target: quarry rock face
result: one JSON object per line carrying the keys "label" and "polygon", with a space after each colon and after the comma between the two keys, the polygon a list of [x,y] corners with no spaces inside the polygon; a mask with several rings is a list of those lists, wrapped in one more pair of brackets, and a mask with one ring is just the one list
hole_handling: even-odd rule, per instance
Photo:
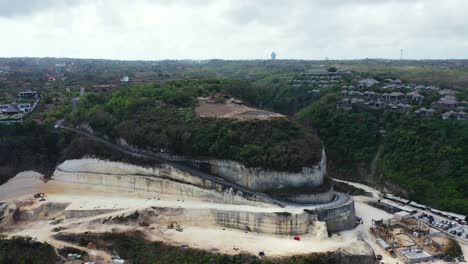
{"label": "quarry rock face", "polygon": [[257,204],[256,200],[249,200],[250,197],[244,197],[241,193],[233,191],[218,184],[198,178],[167,165],[153,168],[145,168],[128,164],[92,159],[83,159],[79,160],[69,160],[59,165],[54,173],[52,184],[60,184],[69,188],[84,188],[97,191],[102,191],[130,193],[137,195],[146,195],[151,194],[160,197],[182,197],[205,201],[219,201],[224,203],[237,204]]}
{"label": "quarry rock face", "polygon": [[275,171],[257,167],[253,168],[247,167],[241,163],[230,160],[208,159],[199,159],[183,156],[165,155],[164,157],[174,161],[186,163],[201,170],[205,171],[223,178],[226,180],[242,185],[256,191],[262,191],[280,188],[309,186],[310,187],[317,187],[322,185],[327,172],[326,167],[327,160],[325,151],[323,148],[321,161],[316,164],[311,164],[310,167],[303,167],[301,171],[296,173],[284,171]]}
{"label": "quarry rock face", "polygon": [[[50,191],[55,190],[62,192],[83,190],[96,192],[129,194],[141,197],[156,197],[172,199],[184,199],[203,202],[235,205],[243,207],[233,210],[221,206],[217,208],[207,207],[185,208],[182,215],[166,217],[168,221],[177,221],[179,217],[196,225],[215,225],[255,232],[285,235],[315,233],[319,236],[324,230],[335,232],[350,229],[355,226],[354,201],[342,193],[335,199],[335,193],[331,190],[317,195],[326,200],[313,210],[305,210],[294,208],[289,210],[245,194],[209,180],[196,177],[165,164],[154,167],[143,167],[117,162],[113,162],[94,159],[81,159],[79,160],[68,160],[58,166],[51,180],[47,185]],[[83,211],[78,208],[67,208],[66,218],[79,218],[108,212],[91,212]],[[315,175],[323,179],[323,169]],[[336,200],[326,201],[332,198]],[[296,197],[299,201],[301,196]],[[266,210],[261,208],[271,208]]]}

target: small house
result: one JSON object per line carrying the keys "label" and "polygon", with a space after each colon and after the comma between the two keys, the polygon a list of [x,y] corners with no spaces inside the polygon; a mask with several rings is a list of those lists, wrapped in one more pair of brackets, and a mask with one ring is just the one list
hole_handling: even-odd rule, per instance
{"label": "small house", "polygon": [[405,94],[404,94],[400,92],[393,92],[389,94],[384,93],[383,95],[383,99],[386,101],[397,102],[401,101],[405,99]]}
{"label": "small house", "polygon": [[359,82],[359,87],[364,88],[369,88],[375,85],[380,83],[380,82],[374,79],[364,79],[360,81]]}
{"label": "small house", "polygon": [[423,116],[432,116],[434,114],[435,110],[430,108],[428,109],[427,109],[423,107],[415,111],[415,113]]}
{"label": "small house", "polygon": [[23,111],[21,111],[16,103],[11,103],[13,104],[8,104],[3,106],[2,111],[3,114],[9,115],[13,115],[21,113]]}
{"label": "small house", "polygon": [[456,116],[457,113],[453,111],[448,111],[450,112],[446,112],[441,115],[442,119],[445,120],[450,119]]}
{"label": "small house", "polygon": [[397,103],[398,110],[402,112],[406,112],[410,110],[411,110],[411,108],[412,106],[408,104],[400,103],[398,105]]}
{"label": "small house", "polygon": [[420,93],[415,92],[411,92],[406,95],[407,99],[407,100],[412,101],[416,103],[422,103],[424,99],[424,96],[419,94]]}
{"label": "small house", "polygon": [[28,90],[27,91],[21,92],[18,93],[18,96],[23,99],[28,98],[35,98],[37,96],[37,92],[36,91]]}
{"label": "small house", "polygon": [[451,95],[446,95],[437,102],[437,106],[441,109],[447,110],[456,109],[460,104],[455,98],[455,96]]}
{"label": "small house", "polygon": [[31,104],[27,103],[21,103],[17,105],[19,110],[24,113],[30,112],[32,109]]}

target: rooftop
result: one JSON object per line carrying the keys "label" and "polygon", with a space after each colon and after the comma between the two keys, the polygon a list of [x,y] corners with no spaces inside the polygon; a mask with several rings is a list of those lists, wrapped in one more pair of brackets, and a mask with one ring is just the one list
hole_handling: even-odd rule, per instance
{"label": "rooftop", "polygon": [[432,257],[432,255],[421,249],[413,249],[409,248],[411,249],[406,249],[401,251],[402,254],[407,258],[413,261],[419,260],[423,261]]}

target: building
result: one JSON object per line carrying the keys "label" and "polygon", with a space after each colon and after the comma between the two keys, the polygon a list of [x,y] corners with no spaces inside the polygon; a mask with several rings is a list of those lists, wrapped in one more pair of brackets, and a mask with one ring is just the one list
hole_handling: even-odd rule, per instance
{"label": "building", "polygon": [[307,71],[306,71],[303,75],[307,77],[314,76],[328,76],[329,74],[333,74],[335,73],[331,73],[324,69],[311,69]]}
{"label": "building", "polygon": [[435,110],[431,108],[427,109],[423,107],[415,111],[414,112],[414,113],[425,116],[432,116],[434,114]]}
{"label": "building", "polygon": [[372,86],[380,83],[380,82],[374,79],[364,79],[360,81],[359,82],[359,87],[364,88],[368,88],[372,87]]}
{"label": "building", "polygon": [[408,104],[400,103],[398,105],[397,103],[398,110],[402,112],[407,112],[411,110],[412,106]]}
{"label": "building", "polygon": [[126,83],[130,81],[130,80],[129,76],[124,76],[121,78],[121,82],[125,82]]}
{"label": "building", "polygon": [[375,97],[375,96],[378,94],[372,91],[366,91],[363,93],[364,97],[371,98]]}
{"label": "building", "polygon": [[0,106],[2,114],[11,115],[13,115],[21,113],[21,111],[16,103],[14,103],[10,104],[2,105]]}
{"label": "building", "polygon": [[425,262],[429,262],[433,260],[433,256],[428,253],[422,249],[418,248],[411,248],[407,249],[403,249],[401,252],[401,256],[405,263],[409,264],[416,263]]}
{"label": "building", "polygon": [[401,211],[394,214],[395,215],[394,218],[400,221],[406,219],[411,218],[411,214],[408,212],[405,211]]}
{"label": "building", "polygon": [[277,54],[274,52],[271,53],[271,58],[272,60],[276,60]]}
{"label": "building", "polygon": [[382,208],[386,209],[386,211],[394,213],[398,212],[403,211],[410,213],[416,212],[415,211],[415,209],[407,205],[403,205],[391,200],[387,199],[381,199],[379,203],[379,204]]}
{"label": "building", "polygon": [[444,90],[439,91],[439,94],[444,95],[450,95],[455,96],[457,92],[453,90],[444,89]]}
{"label": "building", "polygon": [[26,113],[30,112],[32,109],[32,107],[30,103],[19,103],[21,104],[17,104],[17,107],[21,112]]}
{"label": "building", "polygon": [[453,111],[450,111],[443,113],[441,116],[443,120],[452,119],[450,118],[455,117],[457,113]]}
{"label": "building", "polygon": [[405,100],[406,98],[405,94],[404,94],[400,92],[393,92],[389,94],[388,93],[384,93],[382,96],[385,101],[395,102],[399,102]]}
{"label": "building", "polygon": [[37,92],[36,91],[28,90],[26,91],[17,93],[19,97],[24,99],[25,98],[35,98],[37,96]]}
{"label": "building", "polygon": [[447,110],[456,109],[460,104],[455,98],[455,96],[451,95],[446,95],[437,102],[437,107],[441,109]]}
{"label": "building", "polygon": [[457,113],[457,120],[466,120],[467,116],[465,112],[464,111],[460,111],[458,112]]}
{"label": "building", "polygon": [[424,99],[424,96],[419,94],[420,93],[415,92],[411,92],[406,95],[407,99],[408,100],[413,101],[411,102],[422,103]]}
{"label": "building", "polygon": [[382,247],[382,248],[386,250],[390,250],[391,248],[392,247],[381,238],[377,238],[376,241],[378,245]]}

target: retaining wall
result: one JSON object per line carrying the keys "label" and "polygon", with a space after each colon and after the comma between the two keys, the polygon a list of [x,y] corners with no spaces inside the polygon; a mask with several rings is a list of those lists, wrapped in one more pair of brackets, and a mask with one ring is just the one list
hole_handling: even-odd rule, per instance
{"label": "retaining wall", "polygon": [[333,187],[331,187],[329,191],[317,193],[303,194],[298,194],[284,195],[274,196],[282,200],[294,203],[307,205],[305,204],[321,204],[328,203],[334,200],[335,199],[335,195]]}
{"label": "retaining wall", "polygon": [[249,168],[238,162],[229,160],[209,159],[197,159],[189,157],[160,154],[165,158],[174,161],[187,163],[191,166],[215,175],[257,191],[263,191],[273,189],[288,187],[300,187],[307,186],[316,187],[323,184],[326,173],[326,154],[324,150],[322,152],[322,158],[320,162],[310,167],[303,167],[301,172],[296,173],[279,171],[267,170],[259,167]]}
{"label": "retaining wall", "polygon": [[306,210],[310,213],[316,215],[319,221],[323,221],[327,223],[327,228],[329,232],[336,232],[353,229],[356,225],[356,220],[354,202],[352,199],[348,198],[345,202],[339,205],[332,207],[325,208],[321,208],[317,210]]}

